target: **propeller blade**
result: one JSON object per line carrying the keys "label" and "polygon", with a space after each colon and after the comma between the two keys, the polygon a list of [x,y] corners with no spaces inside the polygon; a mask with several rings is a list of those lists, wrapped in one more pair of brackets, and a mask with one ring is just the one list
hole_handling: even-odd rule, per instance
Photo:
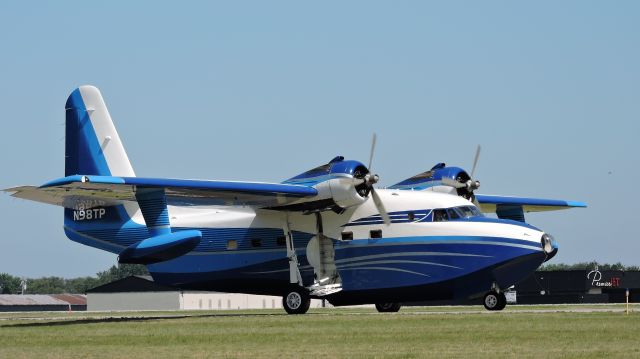
{"label": "propeller blade", "polygon": [[472,169],[470,176],[472,178],[474,178],[474,176],[477,164],[480,154],[481,150],[481,146],[479,145],[478,144],[477,148],[473,164]]}
{"label": "propeller blade", "polygon": [[389,226],[391,222],[390,223],[390,218],[383,204],[381,199],[375,190],[372,186],[371,191],[371,195],[375,205],[381,216],[385,224],[385,225]]}
{"label": "propeller blade", "polygon": [[463,188],[467,186],[466,183],[462,183],[457,181],[450,178],[445,177],[441,179],[442,184],[456,188]]}
{"label": "propeller blade", "polygon": [[376,135],[374,132],[373,134],[371,147],[370,154],[369,163],[367,169],[368,167],[370,174],[371,172],[372,161],[373,159],[376,142]]}
{"label": "propeller blade", "polygon": [[477,207],[477,209],[481,211],[481,209],[480,204],[475,196],[473,196],[473,202],[472,200],[473,204]]}

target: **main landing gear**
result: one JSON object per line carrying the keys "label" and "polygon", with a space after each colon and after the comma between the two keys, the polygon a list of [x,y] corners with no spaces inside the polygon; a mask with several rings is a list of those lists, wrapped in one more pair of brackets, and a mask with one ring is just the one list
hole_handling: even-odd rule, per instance
{"label": "main landing gear", "polygon": [[376,303],[375,306],[378,312],[397,312],[401,309],[401,304],[399,303]]}
{"label": "main landing gear", "polygon": [[304,314],[309,310],[311,300],[309,296],[308,292],[305,288],[298,286],[291,286],[289,290],[288,289],[283,297],[283,306],[285,310],[288,314]]}
{"label": "main landing gear", "polygon": [[487,310],[494,311],[499,311],[505,308],[507,303],[505,295],[503,292],[497,292],[493,290],[485,294],[483,298],[483,302],[484,306]]}

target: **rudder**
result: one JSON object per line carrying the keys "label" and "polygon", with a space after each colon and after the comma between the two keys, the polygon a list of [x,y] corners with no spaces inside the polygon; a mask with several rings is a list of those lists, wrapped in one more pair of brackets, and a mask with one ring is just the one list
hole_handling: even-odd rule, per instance
{"label": "rudder", "polygon": [[73,91],[67,100],[65,107],[66,113],[65,176],[76,175],[97,175],[131,177],[135,176],[134,171],[99,90],[93,86],[81,86]]}

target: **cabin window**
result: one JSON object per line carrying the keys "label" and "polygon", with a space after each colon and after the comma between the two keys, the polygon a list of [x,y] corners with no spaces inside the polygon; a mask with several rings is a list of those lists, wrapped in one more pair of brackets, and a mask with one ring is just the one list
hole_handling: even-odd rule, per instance
{"label": "cabin window", "polygon": [[435,222],[439,222],[448,221],[448,217],[446,211],[441,209],[437,209],[433,211],[433,221]]}
{"label": "cabin window", "polygon": [[448,212],[449,218],[452,220],[461,218],[460,217],[460,216],[456,210],[452,208],[448,208],[450,209],[447,209],[447,214]]}
{"label": "cabin window", "polygon": [[342,232],[341,235],[341,239],[347,241],[353,240],[353,232]]}
{"label": "cabin window", "polygon": [[376,230],[371,230],[370,233],[370,238],[382,238],[382,230],[380,229]]}
{"label": "cabin window", "polygon": [[228,240],[227,245],[227,250],[236,250],[238,248],[237,241],[235,240]]}
{"label": "cabin window", "polygon": [[409,221],[413,221],[415,220],[415,216],[414,212],[408,212],[408,219]]}
{"label": "cabin window", "polygon": [[262,246],[262,242],[261,239],[252,239],[251,242],[251,246],[255,248],[260,247]]}
{"label": "cabin window", "polygon": [[277,246],[285,246],[286,244],[286,240],[285,236],[279,236],[276,238],[276,242]]}

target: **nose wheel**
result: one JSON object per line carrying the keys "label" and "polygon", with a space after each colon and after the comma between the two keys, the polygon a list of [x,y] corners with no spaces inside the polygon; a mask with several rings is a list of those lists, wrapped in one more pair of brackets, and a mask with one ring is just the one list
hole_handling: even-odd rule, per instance
{"label": "nose wheel", "polygon": [[503,310],[506,306],[506,298],[503,292],[489,291],[483,298],[483,304],[486,309],[492,311],[496,311]]}

